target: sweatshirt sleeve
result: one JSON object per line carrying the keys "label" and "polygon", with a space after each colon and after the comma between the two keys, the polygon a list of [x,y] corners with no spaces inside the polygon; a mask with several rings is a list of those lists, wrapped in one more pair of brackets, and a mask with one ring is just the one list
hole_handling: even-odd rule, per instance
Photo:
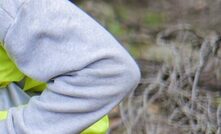
{"label": "sweatshirt sleeve", "polygon": [[0,123],[0,128],[1,134],[77,134],[105,115],[136,87],[140,79],[140,71],[135,61],[130,55],[108,32],[89,16],[76,6],[67,0],[0,0],[0,20],[0,39],[4,42],[3,46],[10,57],[21,71],[28,76],[39,81],[46,82],[48,85],[41,95],[32,97],[26,107],[10,108],[7,119]]}

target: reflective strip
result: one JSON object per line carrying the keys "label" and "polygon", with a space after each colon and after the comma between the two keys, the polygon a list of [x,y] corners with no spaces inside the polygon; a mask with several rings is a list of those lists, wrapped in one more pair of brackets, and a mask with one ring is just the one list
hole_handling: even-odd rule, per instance
{"label": "reflective strip", "polygon": [[0,120],[5,120],[7,118],[8,112],[9,111],[0,111]]}

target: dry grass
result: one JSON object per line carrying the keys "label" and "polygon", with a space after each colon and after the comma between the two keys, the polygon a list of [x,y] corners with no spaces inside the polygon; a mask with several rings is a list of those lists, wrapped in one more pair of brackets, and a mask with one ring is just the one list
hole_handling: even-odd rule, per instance
{"label": "dry grass", "polygon": [[214,32],[205,37],[200,37],[190,26],[187,30],[183,25],[171,27],[157,35],[157,43],[161,46],[166,47],[171,51],[167,51],[169,56],[158,62],[156,61],[148,61],[142,60],[138,61],[142,71],[143,77],[139,86],[124,102],[120,104],[120,111],[121,119],[118,119],[112,127],[109,133],[146,134],[207,134],[219,134],[221,125],[221,112],[220,93],[221,85],[219,84],[220,76],[220,66],[221,62],[219,58],[219,52],[220,36],[218,33]]}

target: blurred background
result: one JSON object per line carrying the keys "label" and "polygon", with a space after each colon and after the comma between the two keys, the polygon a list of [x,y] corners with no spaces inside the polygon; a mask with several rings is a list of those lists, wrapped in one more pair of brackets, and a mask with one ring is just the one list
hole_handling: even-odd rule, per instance
{"label": "blurred background", "polygon": [[137,62],[142,72],[142,79],[139,85],[135,91],[109,114],[111,121],[109,133],[112,134],[221,134],[221,105],[220,91],[221,87],[220,74],[220,57],[219,47],[220,43],[221,17],[221,0],[126,0],[74,0],[75,3],[99,22],[115,36],[134,58]]}

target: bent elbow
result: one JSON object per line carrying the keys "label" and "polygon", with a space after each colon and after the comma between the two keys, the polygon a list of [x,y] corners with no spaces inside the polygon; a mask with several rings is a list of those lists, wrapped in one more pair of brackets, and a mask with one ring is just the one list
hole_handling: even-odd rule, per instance
{"label": "bent elbow", "polygon": [[128,81],[127,86],[128,84],[128,88],[126,89],[128,93],[133,92],[133,90],[135,90],[139,83],[141,79],[141,72],[137,64],[134,60],[132,60],[129,65],[125,66],[126,70],[125,69],[125,74],[127,77],[126,76],[126,81]]}
{"label": "bent elbow", "polygon": [[117,86],[116,84],[118,90],[119,91],[115,92],[118,96],[119,95],[124,98],[125,97],[129,94],[135,90],[139,83],[141,79],[141,72],[137,64],[134,59],[130,56],[126,56],[126,57],[121,59],[120,65],[122,69],[121,68],[121,72],[119,76],[119,81]]}

